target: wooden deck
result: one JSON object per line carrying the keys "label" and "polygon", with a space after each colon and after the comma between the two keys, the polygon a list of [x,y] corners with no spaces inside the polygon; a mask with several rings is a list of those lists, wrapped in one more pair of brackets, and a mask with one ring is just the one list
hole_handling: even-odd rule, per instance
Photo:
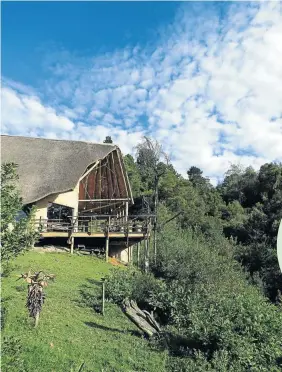
{"label": "wooden deck", "polygon": [[118,219],[114,216],[105,216],[94,216],[70,218],[69,222],[59,220],[41,219],[34,222],[39,231],[42,238],[59,237],[72,238],[98,238],[143,239],[148,238],[151,228],[151,216],[130,216],[130,218],[124,219]]}
{"label": "wooden deck", "polygon": [[[137,233],[121,233],[115,232],[106,234],[101,232],[88,232],[90,233],[82,232],[72,232],[71,236],[75,238],[104,238],[108,236],[110,239],[113,238],[119,238],[123,239],[126,238],[133,239],[137,238],[138,239],[142,239],[149,236],[151,234]],[[70,235],[68,232],[60,231],[48,231],[46,232],[42,232],[41,231],[40,236],[44,238],[57,237],[64,237],[68,238]]]}

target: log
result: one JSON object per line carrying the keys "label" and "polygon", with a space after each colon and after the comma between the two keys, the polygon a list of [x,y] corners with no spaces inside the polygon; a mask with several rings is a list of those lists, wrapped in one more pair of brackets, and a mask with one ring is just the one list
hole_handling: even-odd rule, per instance
{"label": "log", "polygon": [[122,305],[122,309],[126,316],[143,332],[150,338],[151,337],[158,334],[162,331],[161,330],[158,324],[154,318],[153,315],[146,311],[147,310],[142,311],[137,305],[135,301],[127,299],[125,299]]}

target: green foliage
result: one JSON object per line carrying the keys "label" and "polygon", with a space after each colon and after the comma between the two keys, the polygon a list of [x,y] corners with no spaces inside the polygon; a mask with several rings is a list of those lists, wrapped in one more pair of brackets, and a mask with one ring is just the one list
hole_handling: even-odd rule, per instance
{"label": "green foliage", "polygon": [[4,338],[1,347],[2,345],[1,354],[1,359],[2,369],[3,371],[16,372],[26,372],[26,369],[24,367],[24,363],[22,349],[21,340],[12,336],[9,336]]}
{"label": "green foliage", "polygon": [[129,178],[130,179],[130,183],[133,195],[133,197],[137,197],[141,194],[141,190],[143,189],[141,181],[141,177],[138,170],[137,166],[134,161],[134,158],[130,155],[125,155],[124,158],[125,167]]}
{"label": "green foliage", "polygon": [[113,142],[111,136],[106,136],[105,140],[102,142],[104,143],[108,144],[106,143],[112,144]]}
{"label": "green foliage", "polygon": [[281,363],[282,329],[280,325],[282,321],[282,314],[280,310],[265,299],[259,290],[249,284],[239,265],[234,259],[234,243],[227,241],[219,232],[217,237],[208,238],[199,231],[191,229],[175,231],[174,226],[167,225],[161,235],[157,265],[153,269],[155,275],[163,280],[157,280],[150,274],[144,274],[135,270],[115,270],[108,280],[109,295],[114,302],[119,303],[126,297],[134,298],[141,307],[154,306],[160,322],[166,334],[166,341],[171,357],[167,369],[173,371],[201,371],[207,370],[243,372],[247,370],[262,371],[279,371],[282,367]]}
{"label": "green foliage", "polygon": [[[165,166],[165,172],[159,181],[159,200],[158,217],[159,225],[157,262],[150,262],[151,271],[156,278],[161,278],[163,285],[162,290],[150,292],[156,294],[159,311],[159,318],[167,332],[167,344],[171,357],[168,369],[174,371],[277,371],[282,370],[282,345],[281,310],[267,301],[263,294],[266,294],[274,303],[278,290],[282,288],[282,276],[279,270],[276,251],[276,239],[278,227],[282,216],[282,164],[269,163],[262,166],[258,173],[250,167],[246,169],[233,165],[219,186],[214,188],[198,167],[190,167],[187,173],[188,179],[179,176],[172,166]],[[153,188],[153,177],[149,170],[150,151],[140,153],[136,163],[143,185],[142,193],[151,193]],[[128,285],[130,290],[120,291],[121,296],[134,296],[138,303],[149,294],[137,282],[145,280],[140,273],[120,280],[124,286]],[[174,215],[178,217],[166,224]],[[166,314],[161,316],[164,308]]]}
{"label": "green foliage", "polygon": [[113,269],[106,279],[106,298],[120,306],[125,298],[129,298],[136,301],[142,308],[151,311],[155,311],[157,315],[159,314],[168,316],[168,308],[169,304],[167,298],[167,289],[164,281],[156,279],[152,273],[143,273],[139,270],[133,269],[124,270],[120,269]]}
{"label": "green foliage", "polygon": [[33,245],[38,236],[38,234],[33,227],[32,222],[34,211],[32,210],[28,216],[22,213],[23,205],[17,187],[17,181],[18,177],[16,171],[16,165],[12,163],[2,165],[1,170],[1,258],[3,263],[5,263],[27,250]]}
{"label": "green foliage", "polygon": [[279,224],[282,218],[282,164],[270,163],[262,166],[258,173],[250,168],[244,170],[233,167],[228,173],[225,179],[218,189],[221,193],[223,198],[228,204],[223,214],[224,224],[224,230],[227,236],[234,236],[241,244],[237,250],[237,259],[248,269],[251,274],[258,273],[262,280],[266,295],[274,302],[278,290],[282,285],[282,276],[279,269],[276,251],[276,240]]}

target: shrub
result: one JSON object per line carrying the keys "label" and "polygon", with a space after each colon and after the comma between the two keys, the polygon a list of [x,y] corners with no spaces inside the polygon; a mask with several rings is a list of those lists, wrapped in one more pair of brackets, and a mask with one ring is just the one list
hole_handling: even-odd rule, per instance
{"label": "shrub", "polygon": [[129,269],[125,270],[121,269],[113,269],[110,275],[106,279],[106,298],[111,301],[119,305],[121,305],[125,298],[129,298],[136,301],[141,308],[150,311],[154,311],[161,319],[164,323],[169,317],[169,301],[167,296],[168,292],[164,281],[155,278],[152,273],[142,273],[141,271],[134,269]]}

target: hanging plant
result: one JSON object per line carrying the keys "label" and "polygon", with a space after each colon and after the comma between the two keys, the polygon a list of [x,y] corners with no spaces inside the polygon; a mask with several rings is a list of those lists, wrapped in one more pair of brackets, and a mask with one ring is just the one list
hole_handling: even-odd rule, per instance
{"label": "hanging plant", "polygon": [[28,290],[26,306],[28,309],[30,317],[35,318],[35,327],[37,327],[39,320],[40,313],[45,299],[45,295],[43,289],[45,287],[48,285],[48,280],[54,280],[55,276],[52,274],[46,274],[42,271],[32,273],[31,270],[27,273],[23,274],[22,273],[19,279],[24,279],[28,284]]}

